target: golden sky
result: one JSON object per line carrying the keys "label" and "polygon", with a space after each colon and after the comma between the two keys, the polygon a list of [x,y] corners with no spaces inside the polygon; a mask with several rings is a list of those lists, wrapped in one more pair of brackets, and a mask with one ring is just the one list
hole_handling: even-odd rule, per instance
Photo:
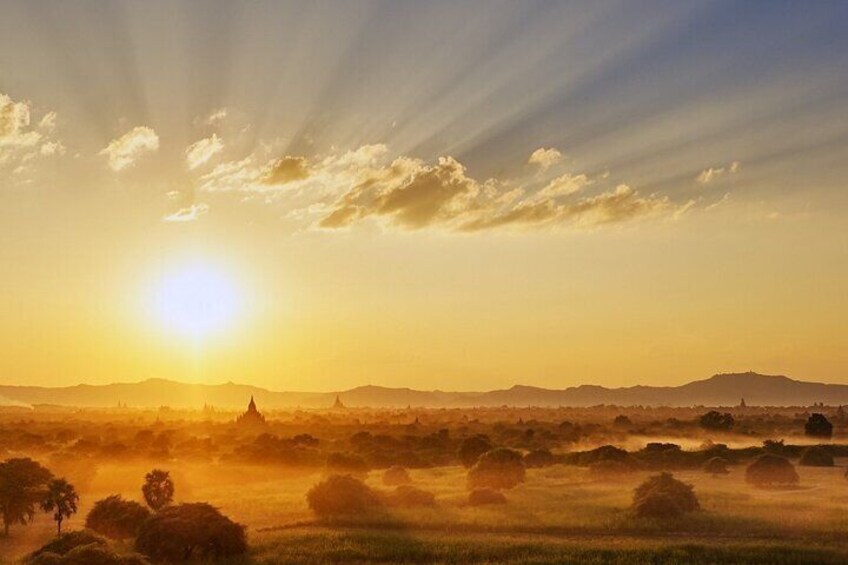
{"label": "golden sky", "polygon": [[0,17],[0,382],[53,385],[130,381],[156,377],[208,382],[242,381],[278,390],[335,390],[366,384],[459,390],[501,388],[517,383],[559,388],[580,384],[675,384],[721,372],[750,370],[844,383],[848,363],[848,229],[845,179],[848,142],[848,44],[843,31],[847,7],[828,3],[765,10],[759,2],[719,7],[712,3],[490,3],[483,12],[473,3],[336,3],[74,2],[3,2]]}

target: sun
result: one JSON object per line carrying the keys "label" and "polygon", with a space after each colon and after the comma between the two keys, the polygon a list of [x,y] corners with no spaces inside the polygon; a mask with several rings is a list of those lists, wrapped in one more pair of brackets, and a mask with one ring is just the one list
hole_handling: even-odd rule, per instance
{"label": "sun", "polygon": [[231,279],[223,272],[210,265],[198,263],[182,266],[162,276],[156,285],[153,294],[153,306],[156,316],[165,329],[185,337],[197,340],[225,330],[231,325],[240,307],[239,294]]}

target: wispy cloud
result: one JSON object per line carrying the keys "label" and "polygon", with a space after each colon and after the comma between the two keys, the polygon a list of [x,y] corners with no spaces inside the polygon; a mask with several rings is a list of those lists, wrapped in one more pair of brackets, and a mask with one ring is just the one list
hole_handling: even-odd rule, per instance
{"label": "wispy cloud", "polygon": [[729,175],[736,174],[741,168],[741,161],[733,161],[730,165],[716,168],[708,168],[700,172],[695,180],[701,184],[708,184],[725,175]]}
{"label": "wispy cloud", "polygon": [[107,156],[109,167],[114,171],[120,171],[133,165],[141,155],[158,150],[159,146],[159,137],[151,127],[140,126],[134,128],[122,136],[111,141],[99,154]]}
{"label": "wispy cloud", "polygon": [[176,211],[163,217],[163,220],[167,222],[188,222],[196,220],[200,217],[208,213],[209,209],[208,205],[204,203],[196,203],[179,209]]}
{"label": "wispy cloud", "polygon": [[222,140],[215,134],[208,138],[200,139],[186,148],[185,155],[186,163],[189,169],[192,170],[206,163],[215,155],[219,153],[225,148]]}

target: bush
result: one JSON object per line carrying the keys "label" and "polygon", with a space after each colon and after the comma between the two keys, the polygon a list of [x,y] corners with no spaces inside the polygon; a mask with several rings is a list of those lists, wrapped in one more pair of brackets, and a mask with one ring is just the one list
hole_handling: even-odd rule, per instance
{"label": "bush", "polygon": [[32,565],[150,565],[148,561],[138,554],[124,555],[118,554],[105,547],[93,543],[76,547],[63,555],[50,552],[42,553],[28,561]]}
{"label": "bush", "polygon": [[728,461],[721,457],[713,457],[704,464],[703,469],[706,473],[713,475],[728,474],[729,472],[727,468]]}
{"label": "bush", "polygon": [[349,475],[333,475],[313,486],[308,492],[306,496],[309,507],[319,516],[331,516],[361,513],[380,506],[380,501],[375,492],[360,480]]}
{"label": "bush", "polygon": [[406,469],[401,466],[395,465],[385,471],[382,478],[383,483],[387,486],[394,486],[410,484],[412,481]]}
{"label": "bush", "polygon": [[778,455],[770,454],[763,454],[746,468],[746,482],[755,486],[762,487],[777,485],[796,485],[799,481],[799,477],[792,463],[786,458]]}
{"label": "bush", "polygon": [[484,435],[476,435],[471,437],[464,439],[461,444],[458,452],[458,456],[463,466],[467,468],[473,467],[481,456],[492,449],[493,447],[488,437]]}
{"label": "bush", "polygon": [[150,516],[149,510],[137,502],[125,500],[119,495],[113,495],[96,502],[86,518],[86,527],[91,530],[114,539],[122,539],[135,537],[144,521]]}
{"label": "bush", "polygon": [[811,446],[803,451],[800,458],[799,465],[805,466],[822,467],[834,467],[834,458],[825,450],[821,447],[817,446]]}
{"label": "bush", "polygon": [[814,437],[821,437],[828,438],[832,437],[833,430],[833,426],[829,420],[821,413],[812,413],[805,425],[805,434]]}
{"label": "bush", "polygon": [[588,469],[590,475],[594,478],[602,480],[617,478],[634,472],[635,468],[630,462],[618,460],[601,460],[590,464]]}
{"label": "bush", "polygon": [[146,521],[140,530],[135,543],[136,550],[157,561],[172,562],[179,562],[191,559],[212,560],[243,555],[247,550],[245,531],[244,526],[234,522],[207,503],[184,503],[178,505],[165,507]]}
{"label": "bush", "polygon": [[550,466],[554,464],[554,455],[547,449],[536,449],[526,454],[523,459],[524,465],[527,468],[538,468]]}
{"label": "bush", "polygon": [[435,505],[435,494],[409,485],[400,485],[387,498],[388,503],[393,506],[404,507],[431,506]]}
{"label": "bush", "polygon": [[472,490],[480,488],[503,489],[508,489],[512,488],[525,480],[526,473],[521,454],[514,450],[503,448],[499,448],[488,452],[481,456],[476,464],[468,471],[468,488]]}
{"label": "bush", "polygon": [[470,492],[468,500],[469,505],[474,506],[497,504],[503,504],[507,503],[506,497],[499,491],[488,489],[476,489]]}
{"label": "bush", "polygon": [[692,485],[684,483],[676,479],[669,473],[662,473],[648,479],[635,490],[633,501],[633,509],[637,516],[652,518],[673,518],[699,509],[700,505],[694,493]]}
{"label": "bush", "polygon": [[65,533],[48,543],[30,555],[31,559],[45,553],[49,553],[56,554],[60,556],[64,555],[76,547],[84,546],[92,544],[103,547],[107,547],[107,541],[103,538],[90,530],[79,530]]}

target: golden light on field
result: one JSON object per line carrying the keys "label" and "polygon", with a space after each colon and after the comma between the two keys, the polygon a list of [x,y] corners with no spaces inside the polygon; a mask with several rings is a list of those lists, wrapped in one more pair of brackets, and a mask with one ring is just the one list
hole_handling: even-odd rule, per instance
{"label": "golden light on field", "polygon": [[157,282],[152,293],[152,309],[162,328],[167,332],[195,340],[200,340],[212,334],[227,331],[242,306],[239,292],[232,280],[225,273],[211,265],[200,263],[181,266],[174,271],[165,273]]}

